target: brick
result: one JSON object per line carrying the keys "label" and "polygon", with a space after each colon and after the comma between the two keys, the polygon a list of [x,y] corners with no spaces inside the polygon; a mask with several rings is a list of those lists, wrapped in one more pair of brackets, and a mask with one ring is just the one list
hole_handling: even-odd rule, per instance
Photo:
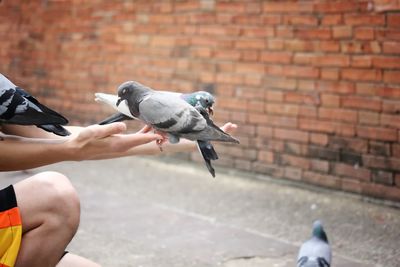
{"label": "brick", "polygon": [[318,105],[320,102],[319,95],[316,93],[304,93],[293,91],[289,91],[284,93],[284,101],[290,103],[295,103],[313,105]]}
{"label": "brick", "polygon": [[339,42],[337,40],[333,41],[329,41],[321,40],[319,43],[317,50],[319,50],[323,52],[339,52],[341,47]]}
{"label": "brick", "polygon": [[351,65],[352,67],[361,68],[368,68],[372,67],[372,57],[368,55],[367,56],[363,55],[362,56],[356,55],[351,57]]}
{"label": "brick", "polygon": [[313,158],[310,162],[310,166],[311,170],[319,172],[328,173],[329,171],[329,162],[324,160],[314,159]]}
{"label": "brick", "polygon": [[340,156],[339,151],[338,151],[334,149],[318,146],[310,145],[308,148],[308,155],[313,158],[322,159],[330,161],[338,161]]}
{"label": "brick", "polygon": [[336,150],[355,152],[359,154],[362,153],[367,153],[368,151],[368,142],[365,140],[357,138],[349,138],[336,136],[332,136],[329,140],[329,147]]}
{"label": "brick", "polygon": [[286,15],[284,16],[283,17],[283,23],[285,24],[294,25],[299,26],[297,25],[310,26],[314,26],[318,25],[318,19],[316,16],[310,15]]}
{"label": "brick", "polygon": [[268,101],[273,102],[281,102],[283,101],[283,97],[284,95],[282,91],[270,90],[269,89],[266,93],[265,99]]}
{"label": "brick", "polygon": [[[377,88],[377,90],[376,94],[382,97],[385,97],[393,99],[400,99],[400,86],[399,88],[395,87],[391,87],[387,86],[385,87],[381,87]],[[400,72],[399,73],[400,75]]]}
{"label": "brick", "polygon": [[238,49],[264,49],[266,46],[266,44],[264,40],[236,40],[235,43],[235,47]]}
{"label": "brick", "polygon": [[221,50],[217,50],[214,54],[214,57],[218,59],[227,60],[237,60],[240,58],[241,54],[239,51],[233,50],[219,49]]}
{"label": "brick", "polygon": [[273,37],[275,34],[274,28],[272,27],[266,27],[258,28],[260,27],[256,27],[252,28],[246,28],[242,29],[242,34],[244,37],[257,38],[262,38]]}
{"label": "brick", "polygon": [[390,145],[387,143],[382,142],[370,141],[369,144],[368,150],[369,154],[380,156],[384,156],[389,157],[391,156],[391,152]]}
{"label": "brick", "polygon": [[285,26],[279,26],[281,25],[277,26],[276,25],[275,32],[276,37],[281,38],[293,38],[294,34],[294,32],[293,28]]}
{"label": "brick", "polygon": [[297,105],[286,104],[282,105],[282,104],[269,103],[266,105],[266,109],[265,109],[268,114],[277,114],[289,116],[297,116],[299,110],[299,106]]}
{"label": "brick", "polygon": [[335,131],[335,125],[334,123],[325,121],[312,119],[304,118],[300,118],[299,123],[299,128],[303,130],[314,131],[319,132],[330,133],[334,133]]}
{"label": "brick", "polygon": [[307,144],[303,144],[295,142],[290,142],[286,141],[288,142],[284,142],[284,152],[288,154],[299,155],[306,155],[307,153]]}
{"label": "brick", "polygon": [[372,181],[376,183],[388,185],[394,185],[394,180],[393,173],[380,170],[379,170],[372,172]]}
{"label": "brick", "polygon": [[360,40],[373,40],[375,37],[375,32],[373,27],[356,27],[354,30],[354,38]]}
{"label": "brick", "polygon": [[289,165],[293,167],[297,167],[302,169],[304,170],[308,170],[310,167],[310,160],[306,158],[299,156],[297,156],[284,154],[282,156],[282,163],[286,165]]}
{"label": "brick", "polygon": [[314,43],[312,41],[306,40],[290,39],[292,40],[285,40],[281,49],[283,48],[284,49],[287,51],[293,51],[302,52],[313,51],[315,47]]}
{"label": "brick", "polygon": [[303,176],[302,180],[310,183],[325,186],[330,188],[339,189],[341,188],[341,180],[333,176],[314,172],[308,171],[303,172]]}
{"label": "brick", "polygon": [[328,55],[318,56],[314,58],[313,59],[312,64],[315,66],[319,66],[338,67],[345,67],[350,65],[350,57],[347,55],[343,55],[340,54],[336,55]]}
{"label": "brick", "polygon": [[340,163],[335,163],[333,167],[333,172],[339,176],[350,177],[358,180],[367,182],[370,181],[371,177],[371,172],[369,169],[360,167],[358,166],[354,166],[346,164]]}
{"label": "brick", "polygon": [[322,106],[331,107],[339,107],[340,105],[340,96],[332,94],[323,94],[325,93],[321,94],[321,104]]}
{"label": "brick", "polygon": [[380,111],[382,108],[382,101],[378,99],[372,99],[368,97],[367,97],[347,96],[349,97],[343,97],[341,100],[342,106],[346,108],[353,108],[369,110],[376,111]]}
{"label": "brick", "polygon": [[284,47],[284,40],[280,39],[268,39],[266,42],[267,49],[275,51],[276,50],[282,50]]}
{"label": "brick", "polygon": [[279,127],[283,127],[292,128],[296,127],[298,123],[298,121],[296,117],[292,117],[281,115],[276,116],[270,115],[266,116],[263,116],[264,120],[268,122],[268,124]]}
{"label": "brick", "polygon": [[384,128],[374,127],[358,126],[357,129],[357,135],[361,137],[362,138],[367,138],[372,140],[389,141],[397,141],[398,135],[397,130],[395,129]]}
{"label": "brick", "polygon": [[367,3],[362,1],[336,1],[334,2],[326,1],[315,2],[314,7],[315,11],[318,12],[325,14],[326,13],[330,14],[331,13],[355,12],[357,12],[361,10],[366,10],[367,6]]}
{"label": "brick", "polygon": [[379,116],[380,117],[379,113],[375,112],[361,111],[359,111],[359,122],[360,124],[371,125],[378,125],[380,122]]}
{"label": "brick", "polygon": [[265,67],[263,64],[253,63],[240,63],[236,64],[236,69],[235,67],[236,72],[241,73],[249,73],[264,74],[265,72]]}
{"label": "brick", "polygon": [[323,18],[322,16],[321,24],[324,25],[334,25],[343,24],[343,18],[341,14],[324,14]]}
{"label": "brick", "polygon": [[345,191],[356,193],[361,193],[362,189],[361,182],[357,180],[351,179],[347,179],[343,178],[341,179],[342,185],[341,189]]}
{"label": "brick", "polygon": [[311,133],[310,136],[310,142],[317,145],[326,146],[328,143],[328,136],[327,134]]}
{"label": "brick", "polygon": [[299,117],[303,117],[316,118],[317,116],[317,108],[314,106],[304,105],[300,105],[299,110]]}
{"label": "brick", "polygon": [[274,161],[274,153],[270,151],[259,151],[258,154],[258,160],[262,162],[271,163],[275,162]]}
{"label": "brick", "polygon": [[257,126],[257,136],[268,137],[273,137],[273,129],[272,127],[264,126]]}
{"label": "brick", "polygon": [[345,94],[345,95],[349,94],[353,94],[355,91],[355,87],[354,83],[349,82],[345,82],[339,81],[341,82],[331,81],[319,81],[321,82],[316,82],[316,89],[317,89],[324,92],[339,94]]}
{"label": "brick", "polygon": [[382,126],[387,126],[387,127],[400,129],[400,115],[399,115],[381,114],[380,121]]}
{"label": "brick", "polygon": [[285,66],[283,69],[283,74],[286,76],[290,77],[309,78],[317,78],[319,75],[319,70],[318,68],[303,66]]}
{"label": "brick", "polygon": [[384,74],[383,81],[387,83],[394,83],[399,84],[400,82],[400,71],[384,71]]}
{"label": "brick", "polygon": [[301,180],[302,174],[302,169],[300,168],[289,167],[285,167],[283,177],[288,179],[295,180]]}
{"label": "brick", "polygon": [[347,69],[343,69],[341,73],[342,77],[345,80],[358,81],[381,81],[382,79],[382,73],[380,70],[372,69],[373,70],[366,69],[362,69],[351,68]]}
{"label": "brick", "polygon": [[400,187],[400,174],[396,174],[395,177],[395,185],[398,187]]}
{"label": "brick", "polygon": [[346,25],[359,26],[383,26],[385,23],[385,15],[383,14],[369,15],[362,14],[358,15],[352,15],[354,14],[350,15],[344,15],[344,21]]}
{"label": "brick", "polygon": [[340,73],[338,69],[329,68],[329,69],[324,68],[322,69],[321,70],[321,79],[328,80],[339,80]]}
{"label": "brick", "polygon": [[400,17],[399,13],[391,13],[387,14],[387,25],[390,27],[399,27],[400,25]]}
{"label": "brick", "polygon": [[330,28],[320,28],[314,29],[316,28],[311,28],[311,29],[307,27],[308,28],[297,28],[294,34],[297,37],[302,39],[317,40],[324,40],[331,39],[332,37],[332,32]]}
{"label": "brick", "polygon": [[372,60],[373,66],[377,68],[390,69],[396,69],[400,68],[400,57],[394,57],[380,56],[376,56],[372,58]]}
{"label": "brick", "polygon": [[357,112],[352,110],[344,109],[324,108],[320,108],[318,114],[319,114],[319,118],[333,120],[351,122],[356,122],[357,120]]}
{"label": "brick", "polygon": [[280,1],[278,2],[264,2],[263,7],[263,11],[266,13],[291,13],[308,12],[312,12],[313,10],[313,4],[311,3],[302,3],[290,1]]}
{"label": "brick", "polygon": [[383,41],[383,52],[387,54],[400,54],[400,42],[389,41],[385,41],[384,43]]}
{"label": "brick", "polygon": [[274,131],[274,138],[278,139],[295,141],[302,142],[308,142],[309,138],[309,134],[307,132],[296,130],[289,129],[285,129],[275,128]]}
{"label": "brick", "polygon": [[353,28],[349,26],[336,26],[332,28],[333,34],[333,38],[338,39],[344,39],[352,37],[353,33]]}
{"label": "brick", "polygon": [[282,177],[283,175],[283,171],[282,167],[272,164],[261,163],[259,162],[254,162],[252,165],[252,169],[257,172],[263,173],[269,175],[270,175],[273,177]]}
{"label": "brick", "polygon": [[383,112],[391,114],[400,114],[400,105],[399,101],[393,100],[383,100]]}
{"label": "brick", "polygon": [[261,55],[261,61],[267,63],[283,63],[281,64],[289,63],[291,62],[292,54],[293,53],[287,52],[281,52],[263,51]]}

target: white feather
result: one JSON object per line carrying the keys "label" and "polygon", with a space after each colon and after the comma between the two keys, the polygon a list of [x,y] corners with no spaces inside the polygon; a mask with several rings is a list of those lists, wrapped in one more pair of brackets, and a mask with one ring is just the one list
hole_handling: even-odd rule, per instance
{"label": "white feather", "polygon": [[118,100],[118,96],[116,95],[109,94],[103,93],[95,93],[95,101],[106,104],[106,105],[110,106],[117,111],[123,114],[132,118],[136,118],[132,116],[129,110],[129,108],[126,102],[127,101],[123,101],[117,106],[116,104]]}

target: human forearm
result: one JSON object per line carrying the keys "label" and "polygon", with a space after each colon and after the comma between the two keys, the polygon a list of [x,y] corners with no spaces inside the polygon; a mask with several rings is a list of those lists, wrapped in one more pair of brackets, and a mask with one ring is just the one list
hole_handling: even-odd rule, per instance
{"label": "human forearm", "polygon": [[25,138],[12,136],[2,135],[0,143],[0,171],[11,171],[35,168],[38,167],[54,163],[73,159],[71,151],[67,146],[66,143],[59,140],[52,140],[52,141],[40,139]]}

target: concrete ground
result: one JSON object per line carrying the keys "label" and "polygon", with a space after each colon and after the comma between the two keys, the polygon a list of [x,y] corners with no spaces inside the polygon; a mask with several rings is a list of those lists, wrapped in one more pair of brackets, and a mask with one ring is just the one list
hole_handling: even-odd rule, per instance
{"label": "concrete ground", "polygon": [[260,179],[236,172],[231,172],[217,167],[217,176],[214,180],[201,164],[155,158],[133,158],[92,162],[64,163],[34,170],[28,173],[0,173],[0,186],[4,186],[40,171],[49,170],[59,171],[69,176],[80,194],[82,207],[82,221],[78,233],[68,249],[72,252],[85,256],[106,266],[123,267],[127,266],[144,267],[208,267],[212,266],[233,267],[285,267],[294,266],[300,244],[309,237],[313,220],[318,218],[322,220],[333,248],[333,266],[348,267],[361,267],[378,266],[391,267],[400,266],[400,210],[364,201],[359,197],[312,187],[303,188],[264,177]]}

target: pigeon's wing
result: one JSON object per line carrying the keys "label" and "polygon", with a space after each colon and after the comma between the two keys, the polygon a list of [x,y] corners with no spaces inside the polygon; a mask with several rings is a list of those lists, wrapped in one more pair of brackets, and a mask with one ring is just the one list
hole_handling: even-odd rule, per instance
{"label": "pigeon's wing", "polygon": [[29,125],[57,124],[63,124],[66,122],[63,118],[49,114],[44,113],[40,108],[22,96],[17,93],[15,89],[11,88],[2,91],[4,92],[0,96],[0,119],[4,122],[12,124]]}
{"label": "pigeon's wing", "polygon": [[116,104],[118,100],[118,96],[116,95],[109,94],[103,93],[95,93],[95,101],[103,103],[111,107],[120,113],[121,113],[131,118],[136,118],[134,117],[133,117],[129,110],[129,108],[126,103],[126,101],[122,101],[118,106]]}
{"label": "pigeon's wing", "polygon": [[153,93],[144,98],[139,105],[140,119],[157,129],[163,131],[177,134],[198,132],[207,127],[207,123],[203,116],[193,107],[181,99],[176,97],[161,93]]}
{"label": "pigeon's wing", "polygon": [[190,140],[216,141],[227,142],[239,144],[240,142],[227,133],[226,133],[221,129],[213,123],[213,122],[209,117],[208,113],[207,112],[204,108],[198,108],[198,110],[206,121],[207,123],[207,127],[205,127],[202,131],[194,133],[188,133],[182,134],[182,137],[186,138]]}
{"label": "pigeon's wing", "polygon": [[27,92],[21,88],[20,87],[16,87],[15,89],[17,93],[24,97],[24,98],[28,100],[28,105],[33,106],[38,108],[44,113],[51,116],[58,117],[62,122],[58,123],[61,124],[67,124],[68,122],[68,120],[63,116],[57,112],[40,103],[39,101]]}
{"label": "pigeon's wing", "polygon": [[[303,244],[299,250],[298,261],[304,261],[304,264],[302,265],[297,265],[300,266],[313,266],[311,265],[307,265],[305,264],[307,261],[311,264],[311,262],[318,262],[318,264],[325,264],[321,266],[324,267],[329,267],[331,262],[331,249],[328,243],[322,241],[314,237],[304,243]],[[308,260],[306,261],[303,260],[306,259]],[[318,266],[320,265],[315,265]]]}

